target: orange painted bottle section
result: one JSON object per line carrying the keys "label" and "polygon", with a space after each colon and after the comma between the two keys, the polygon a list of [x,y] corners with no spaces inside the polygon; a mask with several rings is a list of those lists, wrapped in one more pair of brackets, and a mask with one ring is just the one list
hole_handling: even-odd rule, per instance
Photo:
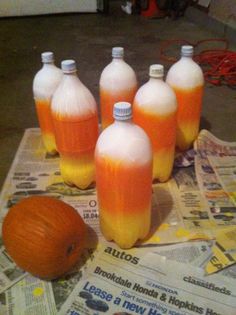
{"label": "orange painted bottle section", "polygon": [[100,101],[101,115],[102,129],[104,129],[108,126],[114,122],[113,114],[113,110],[114,104],[120,101],[123,101],[128,102],[132,104],[135,95],[137,90],[137,86],[133,86],[135,87],[125,90],[109,91],[108,89],[100,88]]}
{"label": "orange painted bottle section", "polygon": [[63,117],[53,115],[53,119],[55,127],[57,146],[60,153],[60,168],[63,179],[67,184],[76,186],[82,189],[86,188],[95,181],[95,176],[94,153],[96,143],[98,136],[98,120],[97,115],[90,115],[78,118],[74,117],[63,119]]}
{"label": "orange painted bottle section", "polygon": [[50,154],[56,154],[57,150],[55,138],[54,128],[51,111],[51,104],[50,100],[47,100],[35,99],[36,109],[40,127],[42,134],[44,145],[46,149],[46,151]]}
{"label": "orange painted bottle section", "polygon": [[200,120],[202,104],[203,86],[199,86],[195,88],[191,89],[181,89],[177,87],[172,86],[176,94],[178,104],[177,119],[177,136],[176,145],[181,151],[186,150],[190,148],[197,137],[198,136]]}
{"label": "orange painted bottle section", "polygon": [[146,237],[150,228],[151,194],[151,180],[152,166],[150,162],[148,164],[140,165],[127,164],[127,163],[104,156],[100,156],[95,158],[96,166],[96,173],[97,191],[100,213],[100,226],[104,237],[108,240],[113,240],[122,248],[129,248],[133,246],[138,239],[142,239]]}
{"label": "orange painted bottle section", "polygon": [[133,121],[145,130],[151,141],[153,150],[153,179],[157,179],[162,182],[164,182],[168,180],[171,174],[173,166],[174,159],[174,155],[176,139],[176,114],[175,112],[168,115],[159,115],[151,113],[146,111],[137,104],[134,104],[133,117]]}

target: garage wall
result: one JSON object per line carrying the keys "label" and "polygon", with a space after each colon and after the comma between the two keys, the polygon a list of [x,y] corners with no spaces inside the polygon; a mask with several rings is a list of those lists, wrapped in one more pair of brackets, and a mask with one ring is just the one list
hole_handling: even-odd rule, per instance
{"label": "garage wall", "polygon": [[55,13],[84,12],[97,12],[97,1],[95,0],[36,0],[0,0],[0,16],[4,17],[5,16],[14,16],[35,15]]}
{"label": "garage wall", "polygon": [[236,0],[211,0],[211,1],[208,14],[213,18],[236,29]]}

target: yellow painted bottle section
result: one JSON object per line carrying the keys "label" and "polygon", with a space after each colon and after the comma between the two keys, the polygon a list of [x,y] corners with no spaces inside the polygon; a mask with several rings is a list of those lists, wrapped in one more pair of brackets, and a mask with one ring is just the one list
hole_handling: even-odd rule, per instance
{"label": "yellow painted bottle section", "polygon": [[79,117],[64,118],[54,114],[53,119],[55,127],[57,146],[60,153],[60,169],[63,180],[69,185],[74,185],[82,189],[86,188],[95,181],[95,176],[94,153],[96,143],[98,136],[98,119],[96,114]]}
{"label": "yellow painted bottle section", "polygon": [[102,233],[107,240],[114,240],[120,247],[125,249],[130,248],[135,244],[138,239],[144,239],[147,235],[150,229],[151,205],[151,197],[152,191],[151,187],[152,177],[152,163],[147,163],[142,165],[130,163],[106,156],[99,156],[97,155],[95,159],[96,167],[96,179],[100,218],[100,225]]}
{"label": "yellow painted bottle section", "polygon": [[153,150],[153,179],[157,179],[161,182],[164,182],[168,180],[171,174],[173,166],[176,138],[176,112],[164,115],[159,115],[150,111],[145,110],[145,106],[141,107],[139,104],[134,102],[133,109],[133,121],[145,130],[151,141]]}
{"label": "yellow painted bottle section", "polygon": [[185,89],[174,86],[172,86],[175,92],[177,99],[178,104],[177,119],[177,133],[176,146],[182,151],[186,150],[190,148],[197,137],[199,132],[199,128],[201,112],[202,105],[203,89],[203,85],[192,88]]}

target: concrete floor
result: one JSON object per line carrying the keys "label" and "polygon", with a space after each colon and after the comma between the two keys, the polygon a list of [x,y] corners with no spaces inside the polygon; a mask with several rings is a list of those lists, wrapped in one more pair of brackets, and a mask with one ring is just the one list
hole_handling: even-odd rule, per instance
{"label": "concrete floor", "polygon": [[[1,109],[0,122],[0,186],[2,185],[12,162],[25,128],[38,126],[35,108],[32,95],[32,79],[41,66],[40,57],[41,52],[50,50],[55,53],[57,64],[63,59],[74,58],[78,65],[78,73],[82,81],[92,91],[98,103],[98,84],[101,71],[110,61],[111,48],[116,45],[125,47],[125,60],[135,69],[140,85],[148,79],[148,69],[150,64],[163,62],[166,72],[170,64],[159,59],[160,45],[163,41],[170,39],[183,39],[193,42],[218,36],[200,27],[183,17],[173,21],[169,19],[148,19],[138,15],[128,16],[120,10],[121,1],[110,0],[110,11],[108,15],[98,14],[73,14],[15,18],[5,18],[0,20],[0,85],[1,89],[0,98]],[[223,140],[236,141],[236,91],[224,86],[216,87],[206,83],[201,125]],[[179,49],[173,49],[172,54],[178,55]]]}

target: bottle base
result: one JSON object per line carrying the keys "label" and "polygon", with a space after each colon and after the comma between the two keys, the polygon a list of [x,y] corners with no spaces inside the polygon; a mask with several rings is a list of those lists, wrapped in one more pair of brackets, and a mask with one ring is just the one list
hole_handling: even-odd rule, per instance
{"label": "bottle base", "polygon": [[76,159],[65,157],[67,158],[61,157],[60,164],[61,175],[63,179],[64,182],[69,186],[75,186],[82,190],[87,189],[94,183],[95,179],[95,168],[94,163],[92,158],[91,158],[85,162],[85,159]]}
{"label": "bottle base", "polygon": [[179,151],[186,151],[193,147],[193,144],[197,137],[199,132],[199,122],[196,123],[196,126],[194,126],[192,122],[190,123],[185,125],[178,128],[177,131],[176,147],[177,147]]}
{"label": "bottle base", "polygon": [[58,154],[57,148],[56,145],[55,138],[54,134],[51,134],[42,132],[42,137],[44,146],[46,150],[46,153],[51,156],[54,156]]}
{"label": "bottle base", "polygon": [[153,162],[153,181],[164,182],[168,181],[171,175],[171,174],[173,167],[174,161],[175,147],[174,145],[171,147],[162,149],[155,153],[154,151]]}
{"label": "bottle base", "polygon": [[113,241],[122,249],[128,249],[133,247],[137,242],[146,238],[150,230],[150,209],[143,210],[143,214],[140,214],[129,216],[127,214],[123,220],[118,217],[113,213],[109,213],[107,212],[105,217],[104,211],[100,210],[100,225],[101,231],[104,237],[108,241]]}

